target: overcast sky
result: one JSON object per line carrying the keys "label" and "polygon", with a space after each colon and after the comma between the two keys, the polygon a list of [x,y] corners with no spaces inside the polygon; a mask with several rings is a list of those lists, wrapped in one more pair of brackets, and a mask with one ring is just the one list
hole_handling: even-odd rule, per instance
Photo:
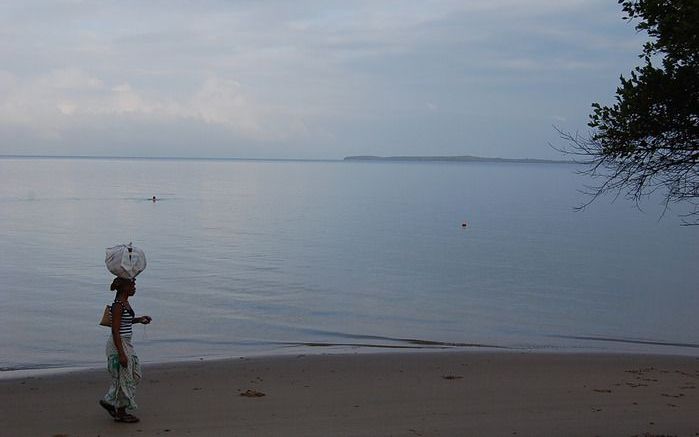
{"label": "overcast sky", "polygon": [[0,1],[0,154],[47,155],[179,156],[266,158],[341,158],[347,155],[464,155],[558,158],[547,143],[558,141],[553,125],[569,130],[585,129],[592,101],[611,102],[620,75],[636,65],[644,36],[622,19],[619,5],[614,0],[310,1],[25,1]]}

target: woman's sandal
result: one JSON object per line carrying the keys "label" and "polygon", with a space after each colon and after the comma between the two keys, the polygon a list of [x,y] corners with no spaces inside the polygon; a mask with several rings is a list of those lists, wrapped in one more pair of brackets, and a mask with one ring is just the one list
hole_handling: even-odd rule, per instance
{"label": "woman's sandal", "polygon": [[114,420],[116,421],[114,422],[132,423],[136,423],[140,421],[140,419],[130,414],[126,413],[127,414],[119,415],[115,415]]}
{"label": "woman's sandal", "polygon": [[103,407],[112,417],[116,417],[117,413],[115,407],[110,404],[104,400],[99,400],[99,405]]}

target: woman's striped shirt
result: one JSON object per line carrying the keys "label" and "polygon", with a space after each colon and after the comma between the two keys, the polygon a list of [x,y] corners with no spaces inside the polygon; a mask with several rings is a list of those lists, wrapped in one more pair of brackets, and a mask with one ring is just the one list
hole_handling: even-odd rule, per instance
{"label": "woman's striped shirt", "polygon": [[[132,308],[126,306],[123,302],[118,302],[121,303],[122,310],[120,326],[119,331],[120,335],[124,337],[132,337],[132,327],[133,321],[135,314]],[[115,308],[112,304],[112,314]]]}

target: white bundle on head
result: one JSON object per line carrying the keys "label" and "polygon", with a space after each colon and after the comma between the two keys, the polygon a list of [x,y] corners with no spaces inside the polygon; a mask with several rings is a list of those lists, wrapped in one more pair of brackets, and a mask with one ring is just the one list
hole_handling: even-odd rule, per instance
{"label": "white bundle on head", "polygon": [[127,245],[123,244],[112,247],[106,249],[106,254],[105,263],[108,270],[118,277],[126,279],[133,279],[146,268],[146,259],[144,251],[136,247],[130,243]]}

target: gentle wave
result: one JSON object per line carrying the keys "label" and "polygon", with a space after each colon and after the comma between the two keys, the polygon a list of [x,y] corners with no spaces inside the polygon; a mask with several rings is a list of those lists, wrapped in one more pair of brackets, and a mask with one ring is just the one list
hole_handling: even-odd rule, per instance
{"label": "gentle wave", "polygon": [[699,348],[699,344],[667,341],[647,340],[635,339],[619,338],[607,337],[585,336],[557,335],[551,335],[551,337],[568,339],[579,340],[599,341],[604,342],[612,342],[630,344],[662,346],[688,348]]}

